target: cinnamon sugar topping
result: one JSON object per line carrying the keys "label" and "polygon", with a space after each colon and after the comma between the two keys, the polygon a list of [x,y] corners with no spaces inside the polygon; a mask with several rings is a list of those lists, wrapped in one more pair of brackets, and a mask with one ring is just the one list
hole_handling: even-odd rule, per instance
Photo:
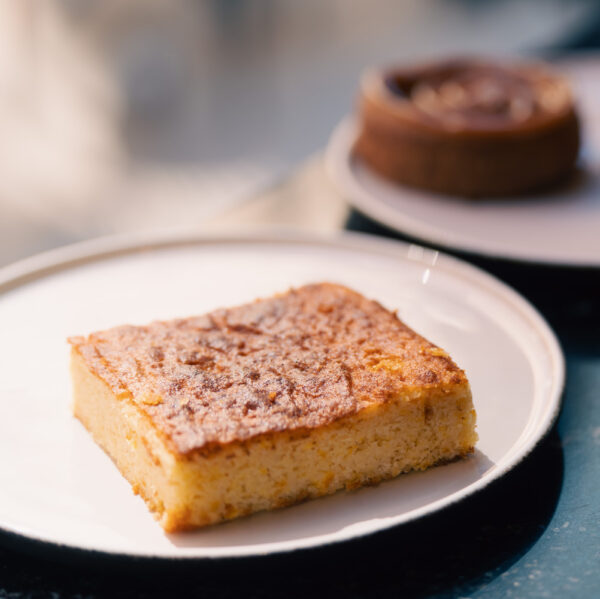
{"label": "cinnamon sugar topping", "polygon": [[92,370],[124,399],[129,395],[150,418],[176,451],[183,454],[209,446],[245,440],[262,433],[322,426],[357,411],[372,402],[384,402],[401,390],[411,386],[464,383],[465,375],[446,354],[408,328],[391,312],[357,293],[339,285],[325,283],[305,286],[282,295],[229,309],[218,310],[208,315],[140,326],[122,326],[69,340]]}

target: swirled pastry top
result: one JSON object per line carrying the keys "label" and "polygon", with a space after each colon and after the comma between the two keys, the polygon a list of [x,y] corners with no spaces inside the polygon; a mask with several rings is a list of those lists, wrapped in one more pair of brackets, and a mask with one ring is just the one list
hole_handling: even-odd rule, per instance
{"label": "swirled pastry top", "polygon": [[503,65],[475,60],[462,59],[442,62],[427,66],[368,73],[363,80],[363,94],[372,99],[384,99],[388,109],[397,111],[398,115],[412,120],[424,126],[458,132],[491,132],[512,131],[542,126],[573,110],[573,102],[569,86],[564,79],[540,64]]}
{"label": "swirled pastry top", "polygon": [[145,412],[175,451],[183,454],[253,437],[263,433],[323,426],[374,403],[387,401],[399,392],[416,387],[427,388],[467,384],[466,377],[445,352],[418,335],[382,306],[345,287],[324,283],[305,286],[274,297],[196,317],[153,323],[146,326],[122,326],[69,340],[91,370],[109,385],[113,392],[125,401],[132,401]]}

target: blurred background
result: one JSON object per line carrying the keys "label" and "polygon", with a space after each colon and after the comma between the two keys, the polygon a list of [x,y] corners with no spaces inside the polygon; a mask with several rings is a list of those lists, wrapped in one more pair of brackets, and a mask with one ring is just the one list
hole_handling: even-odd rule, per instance
{"label": "blurred background", "polygon": [[597,43],[600,3],[590,0],[317,0],[18,0],[0,1],[0,265],[65,243],[111,233],[124,233],[192,225],[208,229],[229,224],[276,222],[324,228],[342,226],[346,208],[315,172],[321,152],[336,124],[352,109],[361,69],[374,64],[460,53],[551,55],[559,50],[576,50]]}

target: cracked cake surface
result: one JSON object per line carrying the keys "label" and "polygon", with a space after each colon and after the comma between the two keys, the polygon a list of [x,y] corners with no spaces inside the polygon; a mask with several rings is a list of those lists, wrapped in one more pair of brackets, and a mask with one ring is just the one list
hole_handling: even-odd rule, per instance
{"label": "cracked cake surface", "polygon": [[211,445],[246,439],[261,433],[291,429],[318,427],[353,413],[370,404],[386,401],[404,388],[416,385],[461,384],[467,379],[446,353],[413,331],[380,304],[342,286],[331,284],[315,284],[292,290],[285,294],[233,308],[217,310],[206,315],[170,321],[157,321],[145,326],[122,326],[69,340],[87,363],[111,388],[115,394],[133,398],[171,442],[174,450],[185,453]]}

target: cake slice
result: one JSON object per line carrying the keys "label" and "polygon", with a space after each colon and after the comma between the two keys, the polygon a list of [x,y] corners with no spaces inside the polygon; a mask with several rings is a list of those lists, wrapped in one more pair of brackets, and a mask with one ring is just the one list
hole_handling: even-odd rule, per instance
{"label": "cake slice", "polygon": [[145,501],[167,532],[186,530],[315,497],[382,481],[411,470],[420,470],[471,453],[477,438],[470,388],[464,372],[443,351],[407,327],[392,312],[346,287],[324,283],[308,285],[271,298],[201,316],[137,326],[124,326],[69,339],[72,347],[72,375],[74,390],[74,413]]}

